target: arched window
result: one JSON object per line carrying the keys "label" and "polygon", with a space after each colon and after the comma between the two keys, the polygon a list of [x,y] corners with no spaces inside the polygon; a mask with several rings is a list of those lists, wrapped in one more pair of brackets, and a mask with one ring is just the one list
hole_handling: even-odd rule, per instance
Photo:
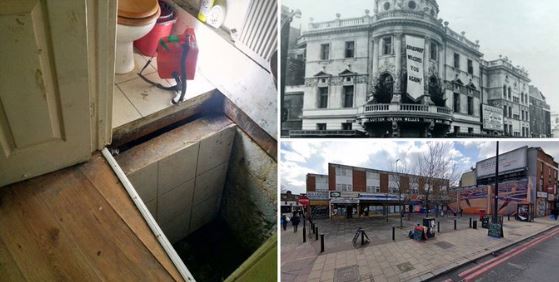
{"label": "arched window", "polygon": [[376,103],[390,103],[392,99],[393,93],[394,80],[391,74],[387,72],[384,73],[380,75],[376,86],[374,95]]}
{"label": "arched window", "polygon": [[390,9],[390,3],[389,2],[385,2],[384,5],[384,10],[386,10],[386,11]]}
{"label": "arched window", "polygon": [[508,89],[508,99],[511,100],[512,98],[512,91],[510,86]]}
{"label": "arched window", "polygon": [[506,84],[505,86],[504,84],[503,89],[503,98],[506,98],[507,94]]}

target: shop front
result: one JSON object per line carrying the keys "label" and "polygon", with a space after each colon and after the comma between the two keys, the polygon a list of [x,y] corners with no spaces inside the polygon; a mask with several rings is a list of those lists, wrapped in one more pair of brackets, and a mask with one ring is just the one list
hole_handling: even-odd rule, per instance
{"label": "shop front", "polygon": [[344,218],[348,219],[358,217],[359,203],[358,193],[352,192],[344,192],[330,191],[330,219],[340,219]]}
{"label": "shop front", "polygon": [[359,193],[358,197],[359,201],[359,216],[370,217],[384,216],[392,214],[399,214],[401,209],[400,205],[403,203],[404,197],[402,196],[400,201],[398,195],[391,194],[375,193]]}
{"label": "shop front", "polygon": [[312,219],[325,219],[329,218],[329,210],[330,206],[329,199],[329,195],[328,191],[317,191],[315,192],[308,192],[306,196],[307,196],[310,201],[307,212],[310,213]]}

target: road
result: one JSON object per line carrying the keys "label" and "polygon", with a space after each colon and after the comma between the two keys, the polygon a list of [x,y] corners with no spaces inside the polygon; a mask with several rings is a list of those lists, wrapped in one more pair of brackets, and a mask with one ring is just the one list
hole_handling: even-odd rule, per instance
{"label": "road", "polygon": [[[460,268],[450,273],[436,278],[432,281],[477,281],[481,282],[490,281],[505,281],[509,282],[516,281],[559,281],[559,229],[547,236],[541,235],[526,243],[502,251],[500,256],[487,258]],[[491,262],[498,262],[501,259],[505,260],[495,266],[492,266]],[[519,251],[517,254],[507,255],[510,251]],[[466,274],[477,273],[473,277]]]}

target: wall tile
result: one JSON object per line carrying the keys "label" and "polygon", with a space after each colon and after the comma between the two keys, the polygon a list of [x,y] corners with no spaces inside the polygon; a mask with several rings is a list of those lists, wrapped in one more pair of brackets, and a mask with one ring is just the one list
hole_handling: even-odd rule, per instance
{"label": "wall tile", "polygon": [[154,162],[143,168],[132,173],[127,176],[135,189],[144,202],[148,202],[154,200],[157,194],[157,173],[158,171],[157,166],[158,162]]}
{"label": "wall tile", "polygon": [[204,139],[200,143],[200,148],[197,173],[199,175],[223,163],[229,162],[230,154],[236,131],[234,127],[230,127]]}
{"label": "wall tile", "polygon": [[190,216],[192,202],[192,198],[194,189],[194,179],[191,179],[166,193],[162,195],[158,196],[158,203],[157,207],[158,221],[165,222],[169,221],[180,214],[186,214]]}
{"label": "wall tile", "polygon": [[193,205],[196,205],[210,198],[214,198],[222,194],[226,176],[228,163],[223,163],[223,164],[200,175],[196,177],[196,182],[194,196]]}
{"label": "wall tile", "polygon": [[188,147],[187,147],[176,153],[167,157],[159,162],[159,185],[158,194],[161,195],[166,193],[171,189],[178,186],[180,184],[193,179],[196,173],[196,165],[198,157],[198,153],[199,143],[195,143]]}

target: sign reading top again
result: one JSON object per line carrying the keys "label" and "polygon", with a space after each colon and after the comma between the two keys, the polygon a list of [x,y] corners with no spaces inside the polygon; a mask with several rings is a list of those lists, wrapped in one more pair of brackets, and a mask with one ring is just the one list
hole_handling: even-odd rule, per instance
{"label": "sign reading top again", "polygon": [[406,44],[407,74],[407,92],[413,99],[417,99],[424,95],[424,69],[423,67],[425,43],[424,39],[422,38],[407,35],[405,36]]}

